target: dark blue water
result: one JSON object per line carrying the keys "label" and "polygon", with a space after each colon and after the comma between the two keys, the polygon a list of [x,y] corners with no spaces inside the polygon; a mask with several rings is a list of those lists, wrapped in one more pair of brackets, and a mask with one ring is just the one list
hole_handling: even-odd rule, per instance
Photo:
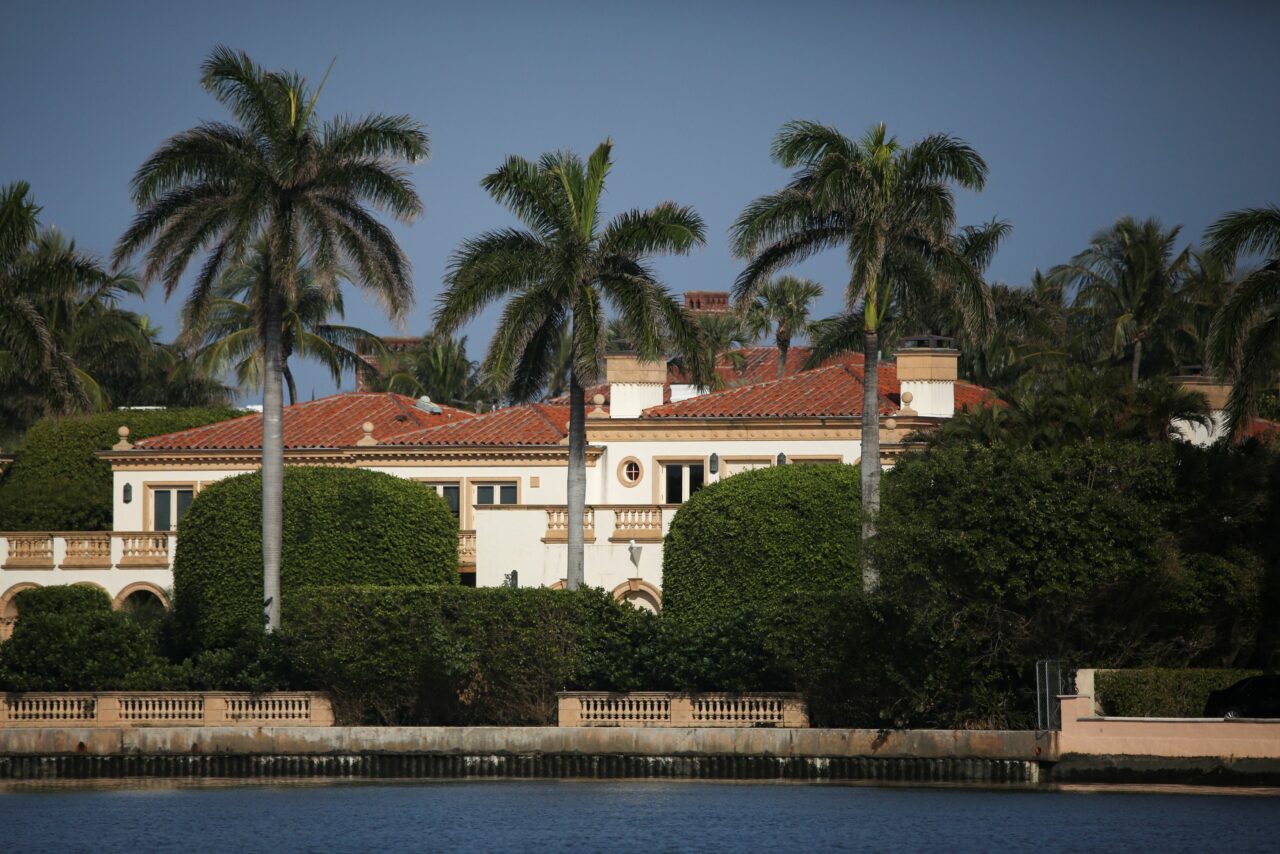
{"label": "dark blue water", "polygon": [[1242,795],[887,788],[833,785],[532,781],[385,784],[19,788],[0,789],[0,850],[18,852],[55,851],[218,851],[223,852],[344,851],[793,851],[806,850],[918,851],[1225,852],[1280,851],[1280,797]]}

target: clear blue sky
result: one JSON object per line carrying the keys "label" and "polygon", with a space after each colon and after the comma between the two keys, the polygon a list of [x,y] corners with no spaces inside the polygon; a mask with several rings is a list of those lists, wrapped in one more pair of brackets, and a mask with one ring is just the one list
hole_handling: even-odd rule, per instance
{"label": "clear blue sky", "polygon": [[[880,120],[904,140],[941,130],[972,142],[991,167],[987,190],[959,202],[962,222],[1007,218],[1015,232],[990,269],[992,280],[1016,283],[1080,250],[1093,232],[1123,215],[1157,216],[1194,240],[1224,210],[1280,201],[1280,68],[1275,51],[1280,3],[1177,3],[660,2],[586,3],[170,2],[8,3],[0,27],[0,181],[29,180],[46,218],[88,249],[107,253],[132,216],[126,185],[134,170],[165,137],[223,113],[198,84],[198,64],[215,43],[244,49],[265,66],[295,70],[318,80],[334,55],[338,59],[317,110],[321,113],[409,112],[428,126],[433,156],[413,173],[428,210],[424,219],[396,230],[414,266],[417,302],[406,329],[415,335],[428,327],[448,254],[461,239],[510,220],[477,183],[510,152],[531,156],[562,146],[585,152],[609,135],[617,146],[605,204],[610,212],[671,199],[695,207],[710,225],[710,244],[692,256],[664,261],[659,266],[673,290],[727,288],[739,268],[727,249],[726,229],[745,202],[782,184],[787,174],[768,160],[768,142],[782,123],[795,118],[822,120],[854,135]],[[836,311],[847,275],[838,252],[801,268],[826,286],[821,312]],[[375,306],[352,296],[346,319],[378,332],[396,332]],[[140,307],[173,334],[177,307],[154,289]],[[299,366],[301,394],[328,394],[334,387],[322,370]],[[472,357],[479,358],[493,324],[492,310],[469,328]]]}

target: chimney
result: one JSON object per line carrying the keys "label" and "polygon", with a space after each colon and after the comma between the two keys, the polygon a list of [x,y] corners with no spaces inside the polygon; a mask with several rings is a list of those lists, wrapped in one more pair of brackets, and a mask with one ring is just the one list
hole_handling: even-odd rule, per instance
{"label": "chimney", "polygon": [[727,314],[730,309],[730,300],[728,291],[687,291],[684,295],[685,311],[694,314],[705,314],[710,313]]}
{"label": "chimney", "polygon": [[606,373],[609,390],[610,407],[609,416],[613,418],[637,418],[644,409],[662,404],[667,373],[666,365],[661,362],[646,362],[632,354],[616,354],[606,356]]}
{"label": "chimney", "polygon": [[955,414],[955,384],[958,373],[958,350],[954,348],[954,339],[929,335],[904,339],[895,355],[901,400],[910,400],[901,404],[902,415],[914,414],[922,417],[949,418]]}

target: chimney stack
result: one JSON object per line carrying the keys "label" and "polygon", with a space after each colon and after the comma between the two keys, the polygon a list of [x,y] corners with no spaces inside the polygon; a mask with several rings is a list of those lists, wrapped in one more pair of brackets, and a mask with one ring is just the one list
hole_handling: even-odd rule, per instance
{"label": "chimney stack", "polygon": [[728,291],[687,291],[684,295],[684,302],[686,311],[693,314],[727,314],[730,310],[730,299]]}
{"label": "chimney stack", "polygon": [[606,356],[606,373],[609,390],[610,409],[608,414],[612,418],[637,418],[644,409],[662,404],[668,368],[661,362],[647,362],[632,354],[614,354]]}
{"label": "chimney stack", "polygon": [[958,350],[954,348],[954,339],[929,335],[904,339],[895,355],[901,399],[910,394],[910,408],[921,417],[950,418],[955,414],[955,384],[958,374]]}

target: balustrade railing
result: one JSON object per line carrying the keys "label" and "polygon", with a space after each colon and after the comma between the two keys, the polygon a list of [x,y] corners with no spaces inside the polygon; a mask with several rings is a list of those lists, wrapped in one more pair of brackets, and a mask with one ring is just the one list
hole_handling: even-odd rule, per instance
{"label": "balustrade railing", "polygon": [[469,530],[461,530],[459,533],[458,545],[459,555],[459,562],[463,565],[475,565],[477,554],[476,545],[476,535],[475,531]]}
{"label": "balustrade railing", "polygon": [[661,541],[663,533],[662,507],[653,506],[651,507],[622,507],[614,508],[615,524],[614,532],[610,538],[613,542],[642,541]]}
{"label": "balustrade railing", "polygon": [[[547,527],[543,542],[566,542],[568,537],[568,524],[569,516],[567,508],[546,508]],[[584,540],[588,542],[594,542],[595,536],[595,509],[591,507],[585,507],[583,516],[584,524]]]}
{"label": "balustrade railing", "polygon": [[52,569],[54,565],[54,535],[41,533],[42,534],[11,534],[6,537],[8,544],[7,556],[3,565],[4,569]]}
{"label": "balustrade railing", "polygon": [[90,727],[177,726],[333,726],[334,718],[331,702],[326,695],[313,693],[275,693],[259,695],[222,692],[190,693],[160,692],[101,692],[69,694],[12,694],[0,696],[0,727],[48,727],[67,726]]}
{"label": "balustrade railing", "polygon": [[165,532],[154,533],[118,533],[113,535],[122,541],[122,550],[118,566],[149,567],[170,566],[169,544],[172,534]]}
{"label": "balustrade railing", "polygon": [[671,727],[772,727],[803,728],[809,725],[806,703],[799,694],[740,694],[706,693],[697,695],[657,692],[608,693],[604,692],[563,692],[558,695],[558,722],[560,726]]}
{"label": "balustrade railing", "polygon": [[65,555],[59,565],[66,568],[108,568],[112,565],[111,544],[111,534],[105,533],[75,534],[64,535],[65,547]]}

